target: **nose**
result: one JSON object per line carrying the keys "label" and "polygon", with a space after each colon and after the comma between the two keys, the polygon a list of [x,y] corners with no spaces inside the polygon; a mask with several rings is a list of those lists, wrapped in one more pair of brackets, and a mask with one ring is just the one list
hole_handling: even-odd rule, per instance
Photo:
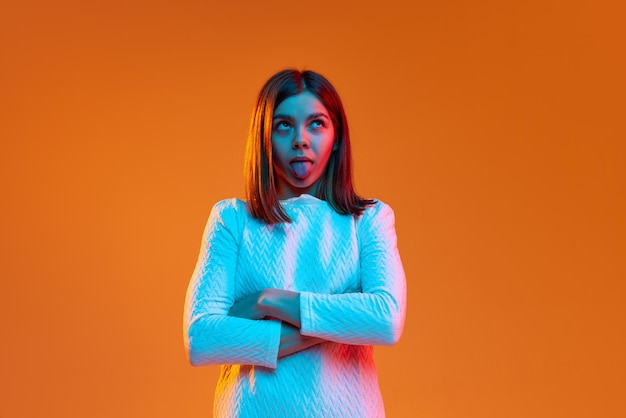
{"label": "nose", "polygon": [[297,129],[294,136],[293,144],[293,148],[296,149],[308,149],[310,144],[309,141],[309,137],[305,127],[300,127],[302,128]]}

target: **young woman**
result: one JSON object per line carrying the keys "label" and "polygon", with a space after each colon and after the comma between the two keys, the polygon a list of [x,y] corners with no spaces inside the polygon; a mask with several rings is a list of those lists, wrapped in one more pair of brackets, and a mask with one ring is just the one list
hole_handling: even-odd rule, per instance
{"label": "young woman", "polygon": [[188,289],[185,311],[185,341],[191,363],[195,365],[222,364],[214,401],[214,417],[384,417],[384,409],[373,359],[373,345],[389,345],[398,341],[404,326],[406,293],[405,276],[397,248],[393,210],[383,202],[361,198],[353,188],[348,126],[340,97],[326,78],[312,71],[284,70],[272,76],[261,89],[253,112],[247,144],[245,166],[247,200],[230,199],[219,202],[212,209],[204,234],[199,258]]}

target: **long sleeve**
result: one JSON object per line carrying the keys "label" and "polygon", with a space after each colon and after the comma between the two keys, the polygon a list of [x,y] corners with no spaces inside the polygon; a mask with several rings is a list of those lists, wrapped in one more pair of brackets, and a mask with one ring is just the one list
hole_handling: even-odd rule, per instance
{"label": "long sleeve", "polygon": [[[304,194],[280,202],[293,222],[269,225],[251,216],[244,201],[234,199],[220,202],[213,208],[204,233],[200,255],[187,293],[184,334],[191,364],[223,364],[216,389],[214,417],[252,416],[293,417],[327,416],[331,417],[384,417],[384,406],[379,387],[372,345],[391,344],[399,338],[403,327],[405,307],[405,278],[396,246],[393,211],[382,202],[367,208],[361,217],[339,214],[326,201]],[[284,289],[300,293],[301,334],[324,337],[328,341],[277,360],[280,337],[280,321],[269,319],[256,321],[227,316],[234,302],[265,288]]]}
{"label": "long sleeve", "polygon": [[196,266],[187,291],[184,318],[184,330],[185,344],[190,362],[194,365],[219,364],[243,364],[258,365],[272,368],[276,368],[280,334],[280,322],[269,320],[251,320],[227,316],[234,302],[234,293],[241,228],[237,211],[243,208],[237,205],[236,199],[220,201],[213,207],[203,235],[202,245]]}
{"label": "long sleeve", "polygon": [[406,282],[404,272],[398,251],[393,210],[386,204],[379,202],[373,207],[367,210],[359,221],[358,232],[360,267],[361,265],[361,293],[328,294],[300,292],[302,335],[314,336],[341,343],[357,345],[385,345],[394,344],[400,337],[404,327],[406,296]]}

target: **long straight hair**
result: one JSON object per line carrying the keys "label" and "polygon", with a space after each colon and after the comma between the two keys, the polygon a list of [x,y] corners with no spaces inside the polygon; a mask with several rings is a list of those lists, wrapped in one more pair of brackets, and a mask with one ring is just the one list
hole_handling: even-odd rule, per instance
{"label": "long straight hair", "polygon": [[247,199],[251,215],[270,224],[292,221],[281,206],[276,189],[276,175],[273,167],[272,144],[271,140],[273,113],[275,108],[288,98],[306,91],[312,93],[324,106],[329,112],[335,131],[336,149],[332,152],[326,167],[319,180],[316,197],[328,202],[333,209],[339,213],[360,216],[367,206],[375,204],[375,200],[362,198],[355,191],[353,183],[351,153],[348,124],[340,97],[330,82],[323,76],[312,71],[301,71],[293,69],[287,69],[274,74],[265,84],[259,93],[253,110],[247,139],[244,168]]}

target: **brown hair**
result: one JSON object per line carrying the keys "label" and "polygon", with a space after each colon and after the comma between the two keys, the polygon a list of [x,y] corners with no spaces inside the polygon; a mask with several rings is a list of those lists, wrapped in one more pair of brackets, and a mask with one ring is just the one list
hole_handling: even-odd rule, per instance
{"label": "brown hair", "polygon": [[329,112],[335,131],[336,150],[332,152],[324,172],[320,178],[316,197],[327,201],[335,211],[341,214],[361,215],[367,206],[374,204],[374,200],[363,198],[356,194],[353,184],[351,161],[351,152],[348,125],[341,99],[332,84],[323,76],[312,71],[303,71],[288,69],[274,74],[265,84],[259,93],[252,114],[246,147],[244,169],[248,206],[253,216],[270,224],[291,221],[281,206],[277,196],[275,173],[273,167],[271,138],[273,113],[275,108],[286,99],[297,94],[307,91],[316,96]]}

